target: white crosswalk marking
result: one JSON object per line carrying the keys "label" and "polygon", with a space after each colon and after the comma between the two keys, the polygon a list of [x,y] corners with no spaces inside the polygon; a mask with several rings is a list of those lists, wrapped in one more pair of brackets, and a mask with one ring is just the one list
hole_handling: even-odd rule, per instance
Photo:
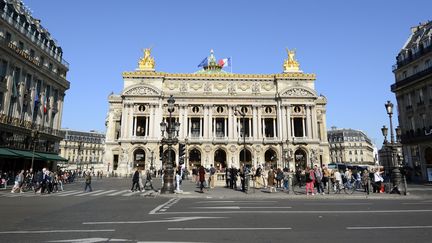
{"label": "white crosswalk marking", "polygon": [[109,193],[116,191],[117,190],[107,190],[109,191],[105,191],[98,193],[90,195],[92,196],[97,196]]}
{"label": "white crosswalk marking", "polygon": [[102,191],[104,190],[94,190],[96,191],[88,192],[82,192],[81,194],[73,195],[76,196],[89,196],[89,195],[97,193]]}
{"label": "white crosswalk marking", "polygon": [[124,193],[131,191],[129,190],[123,190],[113,193],[108,194],[107,196],[114,196]]}
{"label": "white crosswalk marking", "polygon": [[69,196],[77,194],[82,193],[82,191],[73,191],[75,192],[67,193],[59,195],[57,196],[62,197]]}
{"label": "white crosswalk marking", "polygon": [[109,190],[97,190],[90,192],[85,192],[80,190],[76,190],[64,191],[48,194],[44,193],[45,194],[36,193],[32,192],[20,193],[0,192],[0,197],[7,197],[11,198],[20,197],[62,197],[74,196],[79,197],[90,196],[94,197],[101,196],[110,196],[108,197],[119,196],[127,197],[136,196],[144,196],[152,193],[152,191],[146,191],[140,192],[138,191],[132,192],[129,190],[120,190],[113,189]]}

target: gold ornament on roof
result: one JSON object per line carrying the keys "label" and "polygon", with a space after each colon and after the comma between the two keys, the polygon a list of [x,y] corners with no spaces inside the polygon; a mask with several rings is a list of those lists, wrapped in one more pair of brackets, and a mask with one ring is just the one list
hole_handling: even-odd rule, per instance
{"label": "gold ornament on roof", "polygon": [[154,71],[155,66],[155,62],[153,57],[151,57],[151,48],[148,48],[144,49],[144,57],[139,60],[139,70],[150,71]]}
{"label": "gold ornament on roof", "polygon": [[286,50],[288,55],[288,59],[285,59],[283,66],[283,69],[284,73],[289,72],[301,72],[301,70],[299,68],[299,64],[295,59],[295,50],[289,50],[287,47]]}

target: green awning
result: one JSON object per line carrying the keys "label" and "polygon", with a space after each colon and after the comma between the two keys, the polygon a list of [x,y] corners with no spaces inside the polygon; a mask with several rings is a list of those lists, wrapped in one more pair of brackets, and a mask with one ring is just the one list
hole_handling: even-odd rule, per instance
{"label": "green awning", "polygon": [[41,157],[36,153],[34,153],[34,156],[32,151],[18,150],[10,149],[8,150],[14,153],[19,157],[23,158],[32,159],[32,158],[40,160],[40,159],[44,159]]}
{"label": "green awning", "polygon": [[15,158],[20,157],[20,156],[13,152],[9,149],[5,148],[0,148],[0,157],[7,157],[5,158],[9,157],[10,159],[10,157]]}
{"label": "green awning", "polygon": [[36,154],[42,158],[42,159],[52,161],[68,161],[68,160],[56,154],[46,153],[36,152],[38,153],[34,153]]}

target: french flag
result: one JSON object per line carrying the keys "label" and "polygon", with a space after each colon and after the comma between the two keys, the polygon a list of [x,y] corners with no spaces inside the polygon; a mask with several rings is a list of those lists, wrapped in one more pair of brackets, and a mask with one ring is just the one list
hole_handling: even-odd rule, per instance
{"label": "french flag", "polygon": [[225,67],[230,67],[231,65],[231,58],[223,58],[225,59],[221,59],[218,61],[218,65],[222,67],[222,68]]}

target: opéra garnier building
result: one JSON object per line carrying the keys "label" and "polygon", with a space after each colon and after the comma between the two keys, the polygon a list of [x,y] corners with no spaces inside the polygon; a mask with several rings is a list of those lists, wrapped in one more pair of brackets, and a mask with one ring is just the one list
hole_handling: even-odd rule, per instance
{"label": "op\u00e9ra garnier building", "polygon": [[[212,164],[220,169],[233,166],[238,168],[242,162],[256,168],[258,164],[294,168],[314,164],[327,164],[329,160],[329,151],[326,132],[326,98],[315,91],[315,74],[306,74],[301,71],[294,52],[287,50],[288,57],[283,64],[283,72],[279,74],[237,74],[225,72],[218,63],[212,50],[202,70],[189,74],[156,72],[154,59],[151,55],[150,49],[145,49],[144,57],[139,60],[137,71],[123,72],[124,86],[121,95],[113,94],[109,96],[109,111],[106,122],[107,128],[105,158],[106,168],[120,174],[131,173],[134,168],[148,169],[154,166],[157,170],[162,166],[161,155],[169,153],[167,145],[160,149],[162,135],[160,123],[168,118],[167,101],[171,94],[175,99],[175,108],[172,116],[180,125],[178,136],[179,143],[186,145],[185,164],[188,169],[200,165],[208,167]],[[177,165],[179,161],[179,146],[172,146],[171,154]]]}

